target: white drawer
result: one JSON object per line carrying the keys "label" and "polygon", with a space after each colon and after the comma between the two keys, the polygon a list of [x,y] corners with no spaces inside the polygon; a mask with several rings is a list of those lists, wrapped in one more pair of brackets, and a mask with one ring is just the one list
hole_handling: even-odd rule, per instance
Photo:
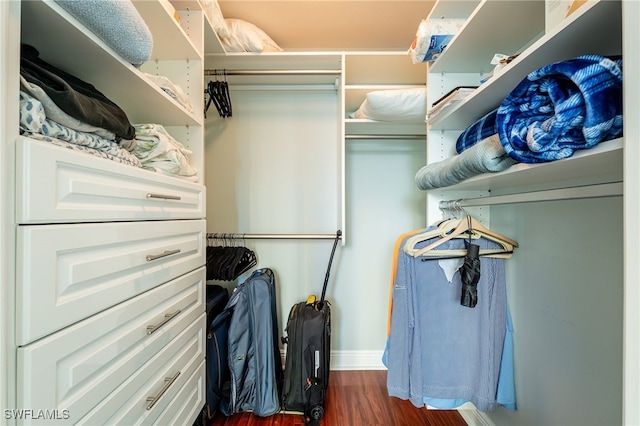
{"label": "white drawer", "polygon": [[167,406],[153,424],[158,425],[192,425],[196,419],[200,414],[205,403],[206,387],[206,366],[204,361],[199,369],[198,368],[172,401]]}
{"label": "white drawer", "polygon": [[206,224],[205,220],[186,220],[182,221],[169,221],[56,225],[41,225],[19,226],[17,238],[17,263],[16,308],[17,318],[16,330],[18,346],[26,344],[110,307],[179,276],[205,265]]}
{"label": "white drawer", "polygon": [[205,187],[198,184],[76,152],[39,141],[31,140],[23,137],[18,139],[17,148],[16,219],[18,223],[58,223],[80,221],[120,221],[158,219],[199,219],[205,217]]}
{"label": "white drawer", "polygon": [[165,411],[173,401],[177,401],[178,395],[185,386],[190,386],[193,382],[190,378],[197,372],[199,377],[196,381],[201,399],[195,409],[201,409],[203,405],[204,385],[204,346],[206,338],[204,330],[205,316],[203,311],[200,320],[182,333],[168,345],[142,368],[131,376],[107,398],[103,401],[84,417],[79,420],[79,424],[94,425],[136,425],[153,424]]}
{"label": "white drawer", "polygon": [[36,342],[18,349],[18,408],[44,407],[68,413],[72,422],[76,422],[89,412],[167,346],[177,353],[181,344],[170,343],[186,329],[191,330],[181,339],[199,339],[200,329],[205,325],[202,315],[205,309],[205,268],[200,269],[147,292]]}

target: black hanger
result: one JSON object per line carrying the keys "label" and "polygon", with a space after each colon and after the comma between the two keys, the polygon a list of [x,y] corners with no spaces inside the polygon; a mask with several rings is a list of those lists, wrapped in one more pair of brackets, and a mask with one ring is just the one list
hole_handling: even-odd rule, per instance
{"label": "black hanger", "polygon": [[208,235],[207,236],[206,261],[206,280],[212,280],[233,281],[246,271],[257,265],[257,257],[255,253],[244,245],[235,245],[234,241],[238,240],[233,235],[219,234]]}
{"label": "black hanger", "polygon": [[[206,119],[206,113],[213,102],[220,117],[225,118],[232,116],[232,110],[231,101],[228,84],[226,80],[226,70],[221,71],[217,70],[215,72],[217,77],[215,81],[209,81],[205,90],[205,94],[209,96],[208,102],[205,95],[205,117]],[[224,74],[224,80],[220,80],[220,73]]]}

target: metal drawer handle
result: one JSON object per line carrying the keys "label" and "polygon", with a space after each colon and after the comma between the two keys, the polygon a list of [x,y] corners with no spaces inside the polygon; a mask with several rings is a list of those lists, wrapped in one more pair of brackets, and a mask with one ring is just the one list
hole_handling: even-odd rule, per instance
{"label": "metal drawer handle", "polygon": [[179,253],[182,251],[180,249],[177,249],[173,250],[165,250],[163,253],[154,255],[147,255],[146,258],[147,261],[152,261],[175,254]]}
{"label": "metal drawer handle", "polygon": [[151,410],[153,407],[162,396],[179,376],[181,371],[178,371],[173,377],[169,377],[164,379],[165,384],[158,394],[154,396],[148,397],[146,400],[148,403],[146,410]]}
{"label": "metal drawer handle", "polygon": [[177,310],[176,312],[172,313],[168,313],[164,315],[164,319],[159,323],[155,325],[151,325],[147,326],[146,330],[148,335],[152,334],[176,316],[181,313],[181,310]]}
{"label": "metal drawer handle", "polygon": [[172,200],[181,200],[180,196],[161,194],[151,193],[147,193],[146,197],[149,198],[159,199]]}

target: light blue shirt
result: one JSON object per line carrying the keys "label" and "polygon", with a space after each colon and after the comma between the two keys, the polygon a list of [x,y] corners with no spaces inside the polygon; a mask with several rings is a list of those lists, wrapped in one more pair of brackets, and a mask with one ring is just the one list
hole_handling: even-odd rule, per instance
{"label": "light blue shirt", "polygon": [[[504,271],[504,259],[481,257],[481,276],[478,285],[478,304],[473,309],[460,305],[461,285],[459,272],[449,282],[438,261],[432,258],[415,258],[404,253],[401,244],[393,292],[393,307],[391,315],[391,330],[383,360],[388,369],[387,384],[389,395],[410,400],[417,408],[427,404],[437,408],[453,408],[470,401],[481,411],[490,411],[501,405],[515,410],[515,394],[513,376],[513,352],[512,327],[507,304]],[[453,239],[438,247],[442,249],[465,248],[465,239]],[[485,239],[472,241],[483,248],[497,248],[497,244]],[[424,247],[434,240],[428,240],[418,245]]]}

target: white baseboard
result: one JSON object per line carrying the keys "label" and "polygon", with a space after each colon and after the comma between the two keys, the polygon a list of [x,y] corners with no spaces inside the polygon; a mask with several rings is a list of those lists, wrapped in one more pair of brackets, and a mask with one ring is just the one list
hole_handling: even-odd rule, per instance
{"label": "white baseboard", "polygon": [[[331,351],[330,368],[332,370],[381,370],[386,369],[382,362],[383,351],[358,351],[337,350]],[[284,361],[285,355],[284,350],[281,350],[282,363],[284,366]]]}
{"label": "white baseboard", "polygon": [[383,351],[355,351],[337,350],[331,352],[330,369],[333,370],[382,370],[386,368],[382,362]]}
{"label": "white baseboard", "polygon": [[457,410],[469,426],[496,426],[487,415],[469,404],[473,408],[461,408]]}

